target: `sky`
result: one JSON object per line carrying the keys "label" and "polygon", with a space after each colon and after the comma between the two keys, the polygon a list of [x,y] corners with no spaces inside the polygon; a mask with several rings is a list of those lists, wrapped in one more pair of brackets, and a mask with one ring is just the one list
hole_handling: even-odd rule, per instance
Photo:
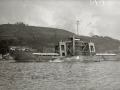
{"label": "sky", "polygon": [[[17,22],[22,22],[24,23],[32,26],[47,27],[62,29],[81,35],[87,36],[96,35],[103,36],[107,36],[111,37],[115,39],[119,39],[120,40],[120,0],[0,0],[0,24],[6,24],[8,23],[13,24]],[[77,20],[78,22],[79,20],[78,25],[77,24]],[[77,33],[77,28],[78,26],[78,31]]]}

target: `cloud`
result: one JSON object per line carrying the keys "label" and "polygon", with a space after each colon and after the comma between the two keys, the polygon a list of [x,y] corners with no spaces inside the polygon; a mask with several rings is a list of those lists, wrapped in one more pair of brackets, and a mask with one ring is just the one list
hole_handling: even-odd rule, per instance
{"label": "cloud", "polygon": [[82,14],[78,17],[77,18],[77,19],[82,21],[81,23],[80,21],[79,28],[79,32],[81,35],[85,35],[89,36],[91,32],[92,33],[96,35],[99,35],[98,30],[98,28],[96,26],[99,21],[101,21],[101,19],[100,18],[96,16],[97,17],[93,17],[93,13],[89,12],[82,12]]}
{"label": "cloud", "polygon": [[25,19],[26,23],[27,21],[29,25],[40,26],[45,27],[49,27],[54,25],[53,18],[53,12],[50,10],[41,5],[41,6],[34,5],[32,8],[32,11],[28,12],[26,18]]}
{"label": "cloud", "polygon": [[3,1],[0,1],[0,24],[9,23],[23,22],[27,24],[35,26],[50,27],[68,30],[68,31],[72,32],[77,33],[77,21],[79,21],[78,30],[79,28],[79,34],[82,35],[87,35],[87,36],[91,34],[109,36],[120,39],[120,36],[118,35],[120,26],[119,24],[120,22],[119,15],[120,17],[120,9],[119,11],[120,5],[120,1],[118,0],[96,0],[98,5],[97,6],[95,1],[94,3],[95,0],[91,0],[91,4],[90,5],[90,0],[73,0],[75,1],[69,0],[61,0],[63,1],[57,0],[18,0],[20,1],[13,0],[9,1],[7,0]]}
{"label": "cloud", "polygon": [[[77,33],[77,26],[76,22],[79,20],[81,20],[82,21],[78,27],[79,27],[79,34],[84,35],[88,35],[92,32],[93,34],[97,34],[98,36],[98,29],[95,27],[98,21],[100,21],[100,18],[96,16],[94,16],[94,14],[90,12],[85,12],[81,6],[82,5],[84,4],[82,3],[79,2],[77,5],[75,1],[74,3],[68,2],[67,5],[64,3],[63,2],[59,3],[53,2],[57,4],[54,5],[50,3],[47,7],[44,5],[39,5],[41,6],[35,5],[33,11],[36,16],[35,16],[37,20],[36,19],[35,26],[37,21],[39,24],[36,25],[51,27],[63,29],[67,30],[71,32]],[[88,26],[88,22],[89,24],[91,21],[91,26]],[[80,6],[80,8],[77,7]],[[50,7],[51,6],[53,7]]]}

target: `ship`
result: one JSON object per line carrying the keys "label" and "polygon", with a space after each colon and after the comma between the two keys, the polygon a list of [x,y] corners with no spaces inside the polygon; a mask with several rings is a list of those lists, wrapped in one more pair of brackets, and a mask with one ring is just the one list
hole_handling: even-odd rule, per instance
{"label": "ship", "polygon": [[79,61],[91,61],[98,62],[103,61],[114,60],[112,61],[120,60],[120,55],[119,53],[115,54],[117,53],[96,53],[96,50],[94,42],[88,41],[83,41],[80,37],[76,36],[72,35],[74,36],[69,36],[67,41],[62,41],[64,40],[59,41],[58,43],[54,45],[55,52],[53,53],[39,53],[32,51],[25,51],[27,50],[23,51],[19,50],[15,51],[12,51],[12,55],[14,58],[16,62],[62,62]]}
{"label": "ship", "polygon": [[60,41],[55,47],[55,51],[57,54],[58,52],[60,56],[65,58],[63,59],[66,61],[92,61],[96,62],[105,61],[111,60],[116,61],[120,60],[120,53],[106,53],[108,52],[102,53],[97,53],[96,50],[94,42],[88,41],[84,41],[78,36],[74,37],[76,36],[70,36],[69,38],[68,36],[68,41]]}

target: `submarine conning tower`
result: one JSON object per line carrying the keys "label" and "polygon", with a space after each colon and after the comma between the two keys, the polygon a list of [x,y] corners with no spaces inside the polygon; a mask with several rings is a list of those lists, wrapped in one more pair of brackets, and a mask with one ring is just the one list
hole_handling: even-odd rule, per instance
{"label": "submarine conning tower", "polygon": [[93,42],[89,41],[82,41],[80,37],[74,36],[69,36],[68,39],[68,41],[61,41],[57,43],[59,44],[55,45],[55,53],[59,53],[60,56],[80,56],[78,55],[86,56],[90,56],[95,54],[95,46]]}

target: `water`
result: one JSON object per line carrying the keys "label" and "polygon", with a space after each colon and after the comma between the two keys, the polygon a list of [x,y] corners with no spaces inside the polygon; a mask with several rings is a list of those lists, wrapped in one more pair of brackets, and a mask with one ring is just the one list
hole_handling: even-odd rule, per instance
{"label": "water", "polygon": [[92,62],[87,63],[79,62],[74,62],[56,63],[51,63],[47,62],[37,63],[36,62],[30,63],[14,63],[14,61],[7,61],[9,62],[4,61],[0,61],[0,90],[120,90],[120,61],[110,61]]}

